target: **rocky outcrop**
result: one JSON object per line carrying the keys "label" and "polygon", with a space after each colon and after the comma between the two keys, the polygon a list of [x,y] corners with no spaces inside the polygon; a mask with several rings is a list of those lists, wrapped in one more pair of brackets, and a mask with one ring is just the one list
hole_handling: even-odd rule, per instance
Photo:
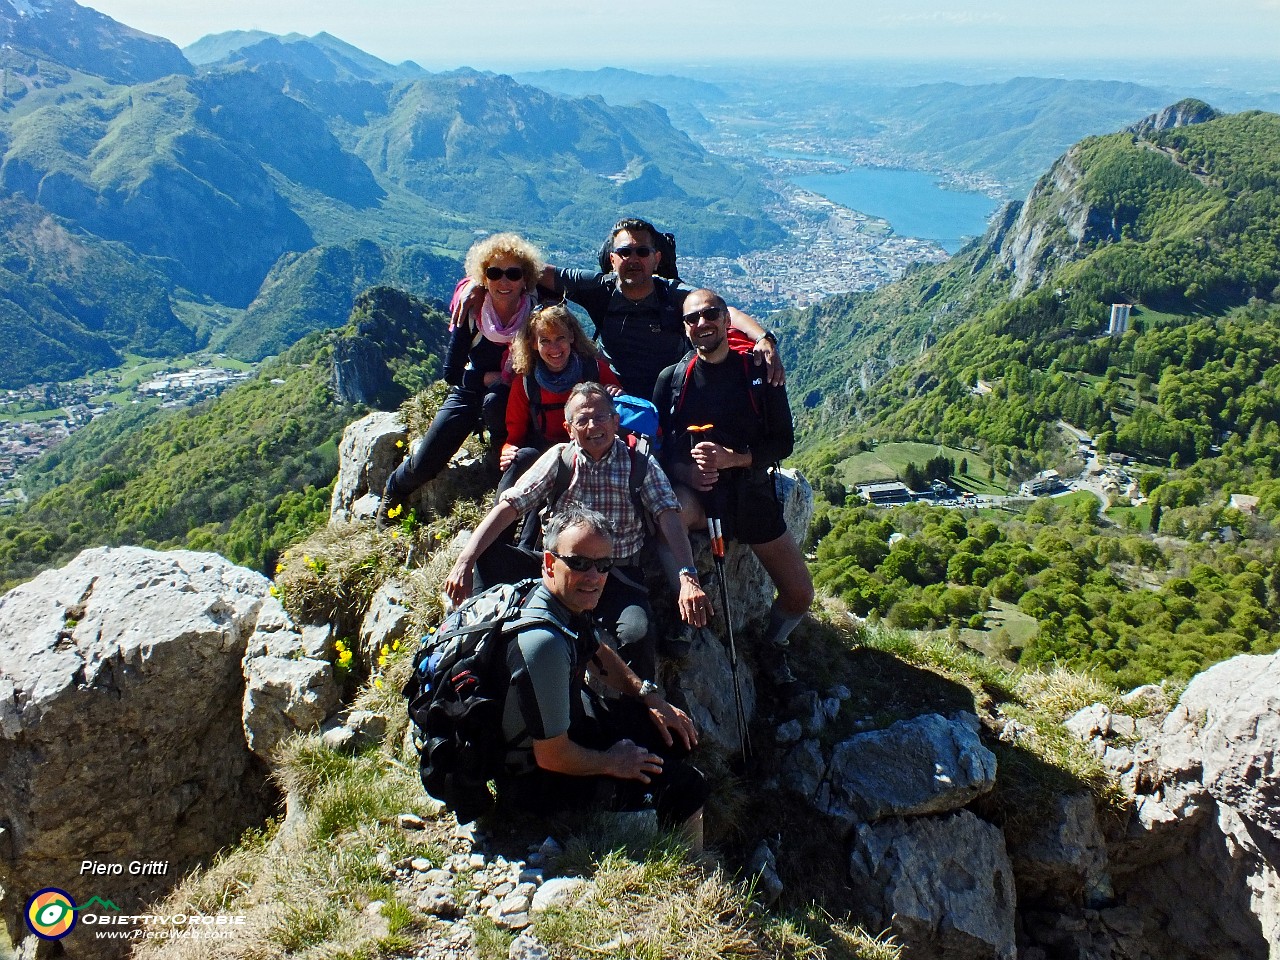
{"label": "rocky outcrop", "polygon": [[[283,736],[318,723],[337,700],[330,667],[320,650],[309,650],[274,598],[265,578],[212,554],[104,548],[85,551],[64,568],[47,572],[0,598],[0,886],[3,912],[12,934],[24,933],[22,897],[45,886],[60,886],[81,903],[95,895],[109,899],[132,913],[182,878],[185,871],[269,816],[275,800],[262,759]],[[91,938],[68,937],[62,944],[68,956],[103,956],[101,945]],[[163,862],[163,869],[129,873],[134,863]],[[85,860],[106,865],[100,875],[81,869]]]}
{"label": "rocky outcrop", "polygon": [[334,344],[334,351],[332,361],[334,394],[339,402],[349,404],[377,405],[394,385],[380,344],[370,339],[361,337],[338,338]]}
{"label": "rocky outcrop", "polygon": [[[1116,714],[1100,703],[1083,709],[1066,726],[1091,747],[1132,798],[1132,814],[1119,830],[1108,831],[1102,858],[1095,839],[1079,844],[1072,869],[1080,876],[1084,909],[1066,910],[1067,898],[1035,905],[1024,916],[1028,934],[1049,953],[1066,949],[1085,957],[1158,957],[1176,960],[1250,960],[1280,956],[1280,766],[1280,655],[1238,657],[1215,666],[1193,679],[1160,728]],[[1094,837],[1093,829],[1085,827],[1079,836]]]}
{"label": "rocky outcrop", "polygon": [[912,958],[945,958],[949,960],[1012,960],[1016,957],[1014,876],[1000,829],[964,810],[947,816],[898,819],[859,826],[854,833],[849,875],[868,922],[876,929],[891,929]]}
{"label": "rocky outcrop", "polygon": [[1206,122],[1223,115],[1203,101],[1193,98],[1186,98],[1126,128],[1126,131],[1140,136],[1145,136],[1169,129]]}
{"label": "rocky outcrop", "polygon": [[330,633],[325,628],[297,631],[277,601],[270,600],[260,613],[254,633],[247,645],[243,663],[244,690],[242,712],[245,740],[249,749],[269,763],[279,743],[297,732],[313,730],[340,708],[340,694],[331,663]]}
{"label": "rocky outcrop", "polygon": [[1078,147],[1073,147],[1040,178],[1019,210],[1016,222],[1006,234],[999,253],[1000,263],[1014,276],[1009,298],[1015,299],[1040,286],[1054,268],[1079,256],[1083,247],[1098,240],[1114,238],[1116,232],[1108,217],[1085,202],[1081,185],[1084,175],[1080,165]]}
{"label": "rocky outcrop", "polygon": [[[390,475],[412,448],[405,425],[398,413],[374,412],[346,427],[339,449],[339,472],[332,492],[330,522],[371,519],[376,515],[381,494]],[[469,454],[465,445],[454,457],[448,469],[413,494],[404,504],[406,510],[415,510],[419,518],[447,514],[460,495],[475,496],[475,491],[495,484],[483,462]]]}

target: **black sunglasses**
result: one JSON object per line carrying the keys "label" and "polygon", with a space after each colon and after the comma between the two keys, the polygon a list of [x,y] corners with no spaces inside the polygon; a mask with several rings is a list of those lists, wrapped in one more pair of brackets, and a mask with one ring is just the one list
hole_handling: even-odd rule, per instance
{"label": "black sunglasses", "polygon": [[625,259],[634,256],[641,258],[647,257],[653,252],[653,248],[646,246],[625,246],[623,247],[615,248],[612,252],[620,258]]}
{"label": "black sunglasses", "polygon": [[717,306],[711,306],[683,315],[683,323],[691,325],[696,324],[699,320],[704,319],[713,321],[721,318],[724,312],[724,308]]}
{"label": "black sunglasses", "polygon": [[561,555],[552,551],[546,551],[554,557],[564,563],[572,571],[584,573],[593,568],[599,573],[606,573],[611,569],[615,562],[613,558],[592,558],[580,556],[569,556]]}
{"label": "black sunglasses", "polygon": [[498,280],[505,276],[508,280],[515,281],[521,281],[524,277],[524,272],[523,268],[518,266],[505,268],[491,266],[485,269],[485,277],[490,280]]}

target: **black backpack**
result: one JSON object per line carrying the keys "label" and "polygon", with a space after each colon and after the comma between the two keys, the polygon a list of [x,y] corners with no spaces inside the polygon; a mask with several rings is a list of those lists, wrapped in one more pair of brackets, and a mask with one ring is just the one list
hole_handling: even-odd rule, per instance
{"label": "black backpack", "polygon": [[420,760],[420,776],[426,792],[452,809],[462,823],[488,812],[493,800],[486,783],[504,772],[519,772],[507,766],[514,745],[503,736],[503,711],[510,678],[506,655],[508,641],[520,631],[534,625],[546,625],[558,630],[563,627],[544,616],[526,616],[522,609],[538,581],[530,579],[514,585],[501,584],[467,599],[444,619],[438,628],[424,637],[414,660],[413,671],[403,690]]}

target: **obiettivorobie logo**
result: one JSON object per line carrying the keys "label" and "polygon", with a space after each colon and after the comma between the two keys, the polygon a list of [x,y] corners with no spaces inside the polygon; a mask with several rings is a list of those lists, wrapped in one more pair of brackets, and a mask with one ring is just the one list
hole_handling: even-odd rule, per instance
{"label": "obiettivorobie logo", "polygon": [[28,900],[26,911],[26,920],[29,928],[38,937],[49,940],[58,940],[66,936],[75,928],[78,912],[95,906],[119,912],[119,908],[113,902],[94,896],[82,906],[78,906],[69,894],[58,888],[49,887],[39,891]]}
{"label": "obiettivorobie logo", "polygon": [[79,926],[90,929],[96,939],[227,939],[246,928],[245,915],[163,914],[123,914],[114,902],[95,895],[79,907],[67,891],[47,886],[28,899],[25,916],[28,927],[36,936],[46,940],[61,940]]}

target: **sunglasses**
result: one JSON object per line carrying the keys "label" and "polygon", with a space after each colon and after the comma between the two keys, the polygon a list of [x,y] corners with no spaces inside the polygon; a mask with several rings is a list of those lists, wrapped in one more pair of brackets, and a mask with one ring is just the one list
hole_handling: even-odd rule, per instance
{"label": "sunglasses", "polygon": [[491,266],[485,269],[485,277],[490,280],[496,281],[505,276],[508,280],[515,281],[521,281],[524,277],[524,271],[522,267],[517,266],[505,268]]}
{"label": "sunglasses", "polygon": [[623,246],[625,247],[615,248],[612,252],[620,258],[625,259],[634,256],[641,258],[647,257],[653,252],[653,248],[648,246]]}
{"label": "sunglasses", "polygon": [[724,308],[716,306],[711,306],[683,315],[684,324],[693,325],[703,319],[714,321],[719,319],[723,316]]}
{"label": "sunglasses", "polygon": [[593,568],[599,573],[606,573],[611,569],[615,562],[613,558],[592,558],[580,556],[569,556],[561,555],[552,551],[548,551],[551,555],[565,564],[570,570],[580,573],[584,573]]}

